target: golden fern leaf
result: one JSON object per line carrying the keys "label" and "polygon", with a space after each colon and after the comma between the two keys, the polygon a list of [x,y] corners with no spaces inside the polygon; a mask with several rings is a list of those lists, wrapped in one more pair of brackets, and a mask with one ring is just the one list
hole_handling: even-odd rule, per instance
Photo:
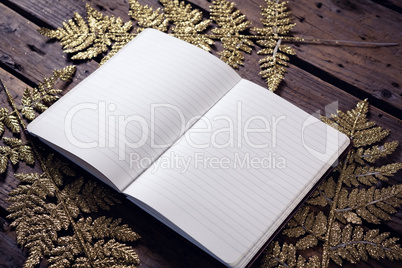
{"label": "golden fern leaf", "polygon": [[289,267],[295,267],[297,262],[296,252],[296,248],[291,244],[284,243],[282,248],[276,240],[275,242],[271,242],[267,249],[267,253],[264,257],[263,261],[262,262],[264,267],[276,267],[280,266]]}
{"label": "golden fern leaf", "polygon": [[203,20],[203,16],[202,12],[197,9],[192,9],[191,5],[187,4],[183,1],[181,2],[178,0],[162,0],[158,1],[164,6],[164,15],[167,20],[173,24],[172,31],[174,36],[194,45],[199,47],[209,52],[211,49],[210,45],[214,44],[214,41],[207,36],[208,35],[201,34],[211,23],[210,19]]}
{"label": "golden fern leaf", "polygon": [[321,267],[320,260],[317,256],[313,256],[308,259],[308,261],[302,256],[297,254],[296,248],[291,244],[283,243],[282,248],[276,240],[275,242],[271,242],[266,251],[266,253],[262,259],[261,263],[261,267],[267,268],[270,267],[287,267],[310,268],[317,268]]}
{"label": "golden fern leaf", "polygon": [[222,43],[224,50],[218,53],[223,61],[235,68],[239,68],[239,65],[243,65],[244,59],[243,51],[251,54],[253,43],[247,36],[240,33],[248,29],[251,23],[245,19],[245,15],[241,14],[239,10],[236,10],[236,7],[234,3],[226,0],[214,0],[212,6],[210,6],[210,17],[220,27],[212,29],[212,33],[218,36]]}
{"label": "golden fern leaf", "polygon": [[7,217],[14,220],[10,226],[15,228],[17,236],[17,242],[23,247],[28,249],[28,258],[25,263],[25,267],[35,267],[44,256],[48,255],[53,248],[54,244],[57,239],[57,232],[61,230],[58,220],[46,213],[45,202],[47,196],[46,191],[42,188],[41,179],[44,176],[34,175],[30,174],[28,180],[34,181],[34,183],[30,185],[20,185],[14,190],[10,194],[11,197],[7,200],[12,203],[7,209],[10,213]]}
{"label": "golden fern leaf", "polygon": [[330,244],[329,257],[338,265],[342,265],[342,258],[352,263],[355,263],[362,260],[367,261],[369,256],[376,259],[385,258],[392,260],[397,260],[402,259],[402,249],[399,244],[395,244],[400,238],[389,238],[390,233],[380,233],[379,230],[370,230],[364,233],[364,229],[360,226],[353,227],[353,226],[349,224],[342,228],[339,223],[335,222],[332,227]]}
{"label": "golden fern leaf", "polygon": [[[52,154],[44,161],[47,172],[42,174],[31,173],[27,174],[16,174],[16,178],[20,179],[22,183],[14,190],[10,192],[10,196],[8,200],[11,204],[8,209],[9,213],[8,217],[14,220],[11,225],[16,231],[18,243],[28,250],[28,258],[25,264],[26,267],[35,267],[43,258],[48,257],[51,267],[69,267],[79,262],[80,258],[89,259],[93,267],[97,267],[96,262],[109,262],[117,266],[130,263],[138,264],[138,258],[132,248],[115,241],[115,239],[123,241],[134,241],[140,237],[126,225],[122,225],[120,219],[115,220],[103,217],[94,220],[82,217],[82,213],[93,213],[92,206],[107,207],[115,203],[106,189],[98,190],[93,182],[90,187],[86,188],[87,183],[81,178],[77,179],[63,187],[64,174],[74,175],[72,171],[66,167],[66,162],[54,158]],[[20,140],[13,138],[7,140],[8,145],[15,147],[24,146]],[[85,212],[81,208],[77,201],[84,202],[91,199],[95,199],[88,208]],[[111,250],[111,245],[118,247],[115,251]],[[82,198],[82,194],[88,197]],[[105,199],[100,203],[101,198]]]}
{"label": "golden fern leaf", "polygon": [[358,189],[356,188],[349,192],[345,188],[341,191],[337,209],[335,210],[337,214],[337,218],[344,223],[349,222],[361,224],[363,219],[371,223],[380,224],[382,220],[390,220],[391,218],[390,214],[393,214],[397,212],[396,208],[398,208],[402,203],[402,185],[395,185],[386,188],[378,189],[371,187],[368,189]]}
{"label": "golden fern leaf", "polygon": [[100,217],[94,220],[90,217],[85,219],[81,219],[77,223],[78,226],[88,234],[84,235],[89,239],[88,242],[90,242],[94,239],[99,239],[114,238],[124,242],[134,241],[140,238],[140,236],[130,229],[126,224],[120,226],[121,219],[112,220],[112,218]]}
{"label": "golden fern leaf", "polygon": [[337,114],[332,116],[331,118],[323,117],[321,119],[328,124],[342,132],[351,138],[353,142],[353,146],[356,148],[372,144],[380,141],[388,135],[389,135],[389,130],[386,130],[381,127],[377,126],[375,122],[367,120],[368,106],[367,99],[359,102],[354,109],[346,112],[338,111]]}
{"label": "golden fern leaf", "polygon": [[161,11],[159,7],[155,10],[147,5],[142,5],[136,0],[129,0],[130,7],[129,14],[133,19],[137,21],[138,25],[142,28],[137,28],[138,33],[139,32],[146,28],[153,28],[165,32],[168,30],[169,21]]}
{"label": "golden fern leaf", "polygon": [[0,120],[0,138],[2,136],[5,130],[5,126],[3,122]]}
{"label": "golden fern leaf", "polygon": [[332,176],[330,178],[322,182],[317,188],[317,189],[306,202],[311,205],[315,205],[319,206],[324,207],[328,205],[331,205],[335,196],[335,185],[336,185],[334,180]]}
{"label": "golden fern leaf", "polygon": [[14,133],[20,133],[20,127],[19,122],[16,116],[12,113],[11,114],[7,108],[0,108],[0,123],[1,121],[0,128],[0,137],[4,132],[5,128],[3,127],[5,126],[9,129]]}
{"label": "golden fern leaf", "polygon": [[85,21],[78,13],[74,13],[74,18],[67,21],[68,22],[63,22],[63,28],[59,28],[55,30],[45,28],[41,28],[37,31],[41,34],[51,39],[56,39],[60,41],[62,46],[66,53],[73,53],[87,48],[92,45],[95,39],[95,35],[89,31],[89,27]]}
{"label": "golden fern leaf", "polygon": [[35,161],[34,155],[31,147],[23,143],[20,139],[3,137],[4,143],[9,146],[1,146],[0,149],[1,160],[0,161],[0,172],[5,172],[7,166],[6,159],[9,159],[13,165],[16,165],[20,160],[25,162],[30,165],[33,165]]}
{"label": "golden fern leaf", "polygon": [[70,176],[74,176],[75,174],[67,167],[65,166],[68,166],[67,162],[55,157],[54,156],[53,154],[49,154],[45,161],[45,164],[48,170],[55,185],[59,187],[63,186],[63,181],[64,175]]}
{"label": "golden fern leaf", "polygon": [[327,230],[327,217],[321,211],[317,214],[310,210],[308,206],[305,206],[297,212],[293,218],[289,222],[286,229],[283,230],[283,234],[289,237],[299,237],[303,236],[301,239],[300,237],[295,245],[297,250],[303,250],[317,245],[319,239],[323,239],[323,237]]}
{"label": "golden fern leaf", "polygon": [[362,147],[357,149],[355,153],[353,155],[353,161],[355,161],[360,164],[364,164],[364,160],[370,163],[375,163],[375,161],[392,153],[395,151],[399,144],[399,142],[397,141],[391,141],[393,142],[389,142],[382,144],[384,145],[375,145],[367,149],[365,149]]}
{"label": "golden fern leaf", "polygon": [[106,57],[102,59],[101,64],[107,61],[106,60],[110,58],[122,47],[131,40],[134,36],[128,33],[132,26],[131,21],[124,23],[121,18],[116,17],[112,16],[111,17],[103,15],[101,12],[97,11],[88,4],[87,3],[86,8],[88,16],[88,24],[91,32],[95,35],[95,39],[91,47],[88,47],[86,51],[80,52],[71,57],[74,59],[90,59],[95,57],[103,53],[108,51],[110,46],[112,48],[108,53]]}
{"label": "golden fern leaf", "polygon": [[84,182],[83,178],[81,177],[65,187],[62,191],[61,194],[73,200],[79,210],[86,213],[98,212],[99,208],[105,210],[109,210],[111,206],[120,203],[116,196],[105,188],[99,185],[93,181],[88,181]]}
{"label": "golden fern leaf", "polygon": [[378,180],[387,181],[389,177],[394,175],[398,170],[402,169],[402,163],[390,163],[392,164],[383,165],[379,167],[369,166],[357,166],[356,168],[354,164],[349,164],[344,173],[343,178],[343,182],[348,186],[352,186],[352,185],[357,187],[360,183],[366,185],[370,186],[377,183]]}
{"label": "golden fern leaf", "polygon": [[[50,38],[54,38],[60,41],[63,47],[65,53],[77,53],[70,58],[74,59],[90,59],[96,57],[101,54],[108,51],[109,47],[113,47],[107,56],[107,59],[113,55],[125,44],[133,38],[133,35],[128,33],[132,26],[131,20],[125,23],[119,18],[106,16],[92,8],[91,6],[87,4],[86,9],[88,17],[88,22],[85,21],[79,14],[75,13],[74,18],[63,24],[63,28],[52,30],[44,28],[39,29],[39,33]],[[105,58],[101,63],[106,62]]]}
{"label": "golden fern leaf", "polygon": [[52,256],[49,260],[50,266],[55,268],[62,267],[137,267],[139,264],[139,260],[138,256],[132,248],[124,244],[118,242],[112,239],[106,242],[102,239],[94,243],[86,243],[85,246],[88,251],[88,256],[82,257],[79,256],[80,250],[79,251],[80,244],[76,236],[69,236],[58,240],[59,246],[55,248],[51,251]]}
{"label": "golden fern leaf", "polygon": [[296,25],[291,23],[291,21],[289,17],[290,13],[286,11],[287,7],[286,6],[287,2],[282,2],[270,0],[265,0],[267,7],[261,7],[262,22],[264,26],[263,28],[252,28],[253,31],[265,38],[257,41],[257,44],[264,47],[256,53],[262,55],[268,55],[259,61],[261,69],[260,75],[266,80],[269,90],[274,91],[277,89],[284,76],[289,58],[287,55],[294,55],[295,51],[289,46],[282,44],[282,38]]}
{"label": "golden fern leaf", "polygon": [[41,82],[39,83],[37,87],[32,89],[26,88],[21,99],[21,106],[20,111],[23,116],[29,120],[35,119],[36,115],[34,111],[35,110],[41,113],[47,109],[52,103],[59,99],[59,94],[63,91],[54,88],[57,81],[59,79],[66,82],[70,81],[76,70],[75,65],[71,65],[59,70],[54,70],[52,76],[46,78]]}
{"label": "golden fern leaf", "polygon": [[2,154],[0,154],[0,174],[4,173],[7,170],[8,160],[7,156],[6,156]]}

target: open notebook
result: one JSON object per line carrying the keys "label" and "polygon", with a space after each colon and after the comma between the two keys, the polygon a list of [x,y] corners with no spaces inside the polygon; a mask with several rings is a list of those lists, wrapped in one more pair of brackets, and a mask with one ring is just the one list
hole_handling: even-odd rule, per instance
{"label": "open notebook", "polygon": [[349,144],[348,138],[280,97],[257,85],[240,77],[231,68],[214,56],[192,45],[163,33],[150,29],[144,31],[107,62],[58,101],[28,126],[28,131],[74,161],[112,187],[124,193],[133,202],[226,265],[236,267],[245,267],[325,173]]}

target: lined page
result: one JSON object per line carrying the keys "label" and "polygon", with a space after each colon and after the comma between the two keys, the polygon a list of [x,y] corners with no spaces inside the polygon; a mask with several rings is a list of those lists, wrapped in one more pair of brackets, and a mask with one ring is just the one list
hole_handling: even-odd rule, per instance
{"label": "lined page", "polygon": [[224,263],[237,267],[246,265],[330,166],[350,142],[347,137],[274,94],[261,87],[243,79],[174,145],[130,186],[124,192],[139,200],[138,204],[148,210],[160,219]]}
{"label": "lined page", "polygon": [[185,42],[155,30],[148,29],[143,32],[102,66],[29,125],[28,130],[37,136],[79,158],[88,163],[87,168],[94,173],[96,169],[112,182],[121,191],[168,148],[199,116],[203,114],[240,80],[239,76],[227,65],[209,53]]}

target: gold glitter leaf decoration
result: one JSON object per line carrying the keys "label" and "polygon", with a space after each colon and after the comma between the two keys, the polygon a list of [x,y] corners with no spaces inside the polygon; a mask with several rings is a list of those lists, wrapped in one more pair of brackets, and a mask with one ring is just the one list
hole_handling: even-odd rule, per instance
{"label": "gold glitter leaf decoration", "polygon": [[8,109],[6,108],[0,108],[0,136],[3,135],[5,128],[5,126],[9,129],[14,133],[20,133],[20,128],[19,123],[17,118],[14,114],[10,113]]}
{"label": "gold glitter leaf decoration", "polygon": [[59,99],[59,94],[63,91],[54,88],[56,83],[59,79],[65,82],[69,82],[76,71],[76,67],[73,65],[66,67],[62,69],[53,71],[53,75],[48,78],[45,78],[37,87],[32,89],[26,88],[21,99],[21,108],[19,109],[22,115],[29,120],[32,120],[36,118],[35,110],[40,113],[44,111],[54,102]]}
{"label": "gold glitter leaf decoration", "polygon": [[389,142],[382,144],[384,145],[375,145],[367,149],[362,148],[364,147],[358,148],[358,149],[354,155],[354,161],[360,164],[364,164],[364,160],[370,163],[375,163],[375,161],[392,153],[395,151],[399,144],[399,142],[397,141],[391,141],[393,142]]}
{"label": "gold glitter leaf decoration", "polygon": [[283,38],[295,25],[291,23],[291,21],[289,17],[290,13],[286,11],[287,7],[286,6],[287,2],[282,2],[271,0],[265,0],[267,7],[261,7],[262,22],[264,26],[263,28],[253,28],[251,29],[261,36],[268,37],[257,41],[258,44],[264,48],[256,52],[260,55],[267,55],[259,61],[261,69],[260,75],[266,80],[269,90],[274,91],[276,90],[283,79],[289,57],[286,55],[294,55],[295,51],[291,47],[282,44]]}
{"label": "gold glitter leaf decoration", "polygon": [[205,50],[209,51],[211,50],[210,46],[214,43],[212,39],[202,33],[211,23],[210,19],[203,20],[203,16],[202,12],[196,9],[192,9],[191,5],[187,4],[183,1],[181,2],[177,0],[169,1],[171,0],[158,0],[164,6],[165,16],[174,26],[172,28],[173,35],[183,40],[199,47]]}
{"label": "gold glitter leaf decoration", "polygon": [[335,187],[336,185],[334,180],[333,177],[328,178],[330,179],[324,181],[319,185],[317,189],[306,202],[312,205],[324,207],[328,205],[331,205],[335,196]]}
{"label": "gold glitter leaf decoration", "polygon": [[[203,13],[184,1],[174,0],[158,0],[164,8],[153,8],[147,5],[141,5],[138,0],[129,0],[129,15],[139,25],[132,29],[131,21],[123,23],[122,19],[111,16],[106,16],[87,5],[87,20],[83,19],[79,14],[75,13],[73,19],[63,23],[63,27],[55,30],[42,28],[38,31],[43,35],[59,40],[65,53],[72,53],[72,59],[89,59],[104,55],[101,60],[101,65],[111,57],[129,41],[146,28],[153,28],[165,32],[199,47],[209,52],[216,39],[220,41],[223,47],[223,51],[218,52],[222,60],[235,69],[244,64],[245,58],[244,53],[251,53],[255,42],[263,48],[257,53],[266,56],[260,60],[260,65],[262,70],[260,74],[266,81],[270,90],[275,91],[282,80],[289,60],[288,55],[296,54],[290,46],[280,44],[284,41],[301,41],[305,39],[286,36],[295,25],[290,22],[289,13],[286,6],[287,2],[266,0],[267,8],[261,7],[263,28],[250,28],[251,24],[231,0],[213,0],[210,7],[209,18],[203,18]],[[26,111],[27,115],[33,111]],[[211,27],[210,32],[206,31]]]}
{"label": "gold glitter leaf decoration", "polygon": [[0,146],[0,173],[4,173],[6,171],[8,162],[7,159],[9,159],[12,164],[15,165],[19,163],[19,161],[23,161],[30,165],[33,165],[35,161],[34,155],[31,147],[23,143],[20,139],[3,137],[3,141],[8,146]]}
{"label": "gold glitter leaf decoration", "polygon": [[327,230],[327,218],[321,210],[317,215],[314,212],[310,211],[308,206],[305,206],[295,214],[295,215],[289,222],[287,226],[288,228],[283,231],[283,234],[289,237],[299,237],[304,236],[297,241],[296,246],[295,244],[296,249],[301,250],[316,246],[318,243],[318,239],[323,240],[325,234]]}
{"label": "gold glitter leaf decoration", "polygon": [[344,174],[344,183],[348,186],[352,185],[357,187],[360,184],[364,184],[369,186],[377,183],[378,180],[387,181],[389,176],[393,176],[398,170],[402,169],[402,163],[393,163],[378,167],[366,166],[361,166],[355,167],[355,164],[350,164]]}
{"label": "gold glitter leaf decoration", "polygon": [[73,257],[79,255],[80,242],[76,236],[70,236],[59,238],[57,242],[57,246],[52,250],[52,257],[49,259],[50,267],[55,267],[78,266],[92,264],[92,267],[110,267],[117,265],[120,267],[136,267],[139,263],[139,258],[132,248],[124,244],[117,242],[114,238],[104,242],[106,238],[113,237],[125,242],[132,241],[141,238],[126,225],[120,225],[121,219],[114,220],[110,218],[102,217],[94,220],[90,217],[87,218],[82,218],[77,221],[76,226],[81,232],[82,238],[85,242],[85,246],[88,253],[86,257]]}
{"label": "gold glitter leaf decoration", "polygon": [[[342,265],[344,261],[355,263],[368,260],[369,257],[377,259],[384,258],[391,260],[402,260],[402,248],[397,244],[398,238],[392,237],[390,233],[382,233],[364,226],[365,223],[378,224],[391,219],[391,215],[396,213],[402,202],[402,184],[397,184],[382,188],[380,181],[388,181],[398,171],[402,169],[402,163],[383,164],[379,166],[374,165],[377,160],[389,155],[396,150],[399,143],[395,141],[380,144],[381,140],[389,134],[388,130],[383,129],[367,119],[369,109],[367,99],[358,103],[354,109],[345,112],[339,111],[330,118],[325,117],[321,120],[338,129],[350,137],[354,146],[348,153],[347,158],[340,162],[329,179],[324,181],[288,223],[282,235],[291,238],[292,244],[284,243],[282,249],[278,241],[273,241],[267,253],[262,259],[263,265],[269,267],[308,267],[301,251],[308,248],[314,247],[317,253],[308,260],[316,261],[308,265],[319,267],[329,267],[331,260],[338,265]],[[282,255],[288,256],[285,260]],[[297,255],[297,262],[294,261]]]}
{"label": "gold glitter leaf decoration", "polygon": [[[140,237],[126,225],[122,225],[120,219],[114,220],[110,218],[101,217],[94,220],[90,217],[86,218],[82,214],[95,212],[102,208],[108,209],[117,202],[117,198],[105,188],[96,185],[96,183],[79,178],[74,180],[70,183],[65,183],[64,174],[75,175],[66,165],[66,162],[57,159],[51,154],[45,161],[41,161],[47,169],[44,173],[15,174],[21,180],[21,184],[14,190],[10,192],[10,196],[8,200],[11,204],[8,209],[9,213],[8,218],[14,219],[11,226],[15,228],[17,236],[17,242],[29,251],[25,267],[34,267],[45,257],[49,258],[50,267],[68,267],[82,264],[83,259],[92,267],[98,267],[98,264],[107,264],[124,267],[129,264],[134,267],[139,263],[137,255],[131,247],[116,241],[119,240],[124,242],[136,240]],[[16,146],[22,143],[15,139],[9,140],[9,144]],[[114,245],[116,249],[112,249]]]}
{"label": "gold glitter leaf decoration", "polygon": [[235,4],[226,0],[214,0],[212,6],[210,6],[210,16],[212,20],[216,22],[219,27],[211,30],[213,34],[218,35],[224,48],[224,51],[218,53],[223,61],[235,68],[239,68],[239,65],[243,65],[244,60],[243,51],[251,54],[253,43],[247,35],[240,34],[250,26],[251,22],[245,20],[245,16],[239,12],[241,11],[235,9]]}
{"label": "gold glitter leaf decoration", "polygon": [[137,21],[138,25],[142,28],[138,28],[137,31],[139,32],[146,28],[153,28],[165,32],[168,30],[169,20],[165,17],[165,13],[161,13],[160,7],[155,10],[147,5],[143,6],[136,0],[129,0],[130,8],[129,14],[133,19]]}
{"label": "gold glitter leaf decoration", "polygon": [[320,267],[320,261],[317,256],[313,256],[308,259],[308,261],[301,255],[297,255],[296,248],[291,244],[284,243],[282,247],[275,241],[268,246],[267,250],[267,254],[263,257],[262,262],[262,267],[295,267],[312,268],[316,268]]}
{"label": "gold glitter leaf decoration", "polygon": [[375,224],[380,224],[382,220],[390,220],[391,218],[390,214],[393,214],[397,212],[396,208],[398,208],[402,203],[402,185],[396,185],[385,188],[379,189],[372,187],[366,189],[358,189],[356,188],[349,192],[345,189],[341,189],[340,196],[338,203],[338,208],[335,210],[337,214],[337,218],[344,223],[351,222],[361,223],[362,219]]}
{"label": "gold glitter leaf decoration", "polygon": [[90,5],[86,5],[86,9],[88,17],[86,22],[79,14],[75,13],[74,18],[66,23],[63,23],[63,28],[52,30],[44,28],[39,29],[39,33],[53,39],[54,38],[61,41],[65,53],[78,53],[72,56],[72,59],[90,59],[96,57],[101,54],[107,52],[111,48],[107,56],[102,59],[101,64],[103,63],[119,50],[129,41],[134,37],[128,33],[132,26],[131,21],[125,23],[119,18],[112,16],[106,16],[92,8]]}
{"label": "gold glitter leaf decoration", "polygon": [[385,258],[392,260],[397,260],[402,258],[402,249],[399,244],[395,243],[400,239],[396,238],[389,238],[390,233],[380,233],[379,230],[370,230],[366,232],[364,230],[361,226],[354,227],[349,224],[341,229],[340,223],[334,223],[332,232],[333,234],[330,245],[329,257],[338,265],[342,265],[342,258],[352,263],[356,263],[362,260],[367,261],[369,256],[376,259]]}

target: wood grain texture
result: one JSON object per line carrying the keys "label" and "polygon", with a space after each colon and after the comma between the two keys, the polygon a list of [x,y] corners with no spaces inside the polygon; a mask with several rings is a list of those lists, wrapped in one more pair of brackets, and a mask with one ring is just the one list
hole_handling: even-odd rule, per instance
{"label": "wood grain texture", "polygon": [[[397,12],[369,0],[361,0],[352,2],[347,0],[338,0],[315,2],[307,0],[299,1],[290,1],[289,7],[298,26],[291,32],[296,36],[308,38],[333,39],[355,41],[380,42],[397,42],[402,43],[402,33],[399,29],[402,24],[402,18]],[[402,79],[397,70],[402,69],[402,62],[396,59],[401,55],[400,47],[373,48],[303,44],[297,44],[295,47],[298,57],[326,72],[329,79],[333,76],[361,90],[363,94],[378,99],[383,106],[387,109],[392,106],[394,113],[402,110]],[[60,27],[63,21],[73,18],[73,11],[85,16],[85,2],[53,1],[42,0],[36,1],[27,1],[9,0],[12,4],[28,12],[30,16],[38,18],[46,24],[55,28]],[[128,15],[128,4],[121,0],[115,1],[87,1],[93,6],[107,15],[114,15],[120,17],[125,21],[130,19]],[[261,26],[260,6],[264,6],[264,0],[252,0],[248,1],[236,1],[237,7],[256,26]],[[200,0],[186,1],[208,11],[211,1]],[[162,7],[155,1],[143,1],[151,6]],[[374,64],[382,67],[375,69],[370,68]]]}
{"label": "wood grain texture", "polygon": [[[0,4],[0,33],[2,37],[0,40],[0,66],[10,72],[19,77],[32,86],[43,80],[44,78],[52,75],[53,70],[63,68],[73,63],[61,49],[59,44],[50,41],[45,37],[38,34],[37,30],[39,27],[19,14],[4,5]],[[85,64],[79,65],[74,82],[71,84],[70,88],[80,81],[99,66],[95,61],[90,61]]]}
{"label": "wood grain texture", "polygon": [[[377,122],[380,126],[391,130],[391,134],[386,140],[402,140],[402,127],[401,114],[394,113],[401,107],[402,64],[400,60],[400,47],[370,49],[353,47],[338,47],[301,44],[292,46],[297,50],[297,56],[292,59],[283,83],[277,93],[281,96],[309,113],[313,113],[319,110],[325,114],[325,107],[337,101],[339,110],[353,109],[361,96],[368,96],[369,102],[379,104],[370,106],[370,119]],[[72,63],[68,55],[63,53],[59,43],[51,41],[37,33],[38,26],[43,26],[56,28],[61,26],[63,21],[71,19],[76,11],[85,17],[85,4],[88,3],[105,14],[122,17],[124,21],[128,21],[128,3],[124,0],[109,1],[105,0],[78,1],[74,0],[57,1],[53,0],[2,0],[0,6],[0,77],[4,80],[14,99],[18,100],[26,86],[34,86],[44,78],[50,76],[54,69],[64,67]],[[400,27],[402,23],[397,7],[402,7],[401,0],[389,0],[382,4],[375,3],[381,1],[359,0],[355,1],[333,0],[312,1],[304,0],[291,0],[289,6],[297,24],[294,30],[296,36],[352,40],[381,41],[393,41],[402,42]],[[120,218],[143,237],[132,245],[139,255],[142,267],[222,267],[216,261],[147,214],[127,201],[122,204],[115,206],[112,211],[99,214]],[[32,168],[22,163],[16,167],[9,164],[7,173],[0,176],[0,267],[21,267],[26,256],[26,252],[20,249],[15,242],[15,233],[10,229],[6,210],[8,193],[20,183],[12,175],[17,172],[41,172],[37,164]],[[265,83],[258,74],[259,70],[257,46],[250,55],[246,55],[245,66],[238,69],[239,75],[265,87]],[[264,0],[234,0],[238,8],[256,25],[261,25],[259,5],[264,5]],[[94,60],[78,63],[78,71],[72,83],[63,87],[67,91],[95,70],[98,65]],[[391,220],[373,228],[391,232],[393,236],[402,237],[402,209]],[[359,267],[402,267],[402,263],[371,259],[367,262],[359,263]],[[402,149],[384,159],[386,163],[402,161]],[[211,1],[205,0],[186,1],[207,11]],[[160,8],[157,0],[140,0],[141,3]],[[4,94],[0,94],[0,107],[9,107]],[[399,172],[389,183],[402,182],[402,172]],[[394,107],[392,115],[383,110],[388,105]],[[217,43],[214,53],[221,48]],[[6,132],[5,136],[10,137],[12,133]],[[45,267],[47,262],[43,262],[40,267]],[[354,267],[351,263],[345,267]],[[306,254],[313,254],[312,249]]]}
{"label": "wood grain texture", "polygon": [[[402,62],[397,58],[401,56],[401,46],[373,48],[354,46],[336,46],[296,43],[291,46],[295,48],[297,57],[308,63],[321,69],[326,77],[333,80],[338,79],[361,90],[363,94],[380,100],[384,107],[391,104],[398,111],[402,111],[402,77],[399,72],[402,67]],[[368,0],[351,1],[345,0],[317,1],[301,0],[290,0],[288,6],[292,14],[293,21],[297,24],[291,33],[297,37],[356,41],[379,42],[391,42],[402,43],[402,33],[399,28],[402,23],[402,16],[396,12],[378,4]],[[265,6],[264,0],[252,0],[248,1],[237,1],[236,6],[257,27],[261,27],[260,6]],[[208,11],[211,3],[203,0],[192,0],[191,2]],[[373,69],[374,64],[380,68]],[[304,64],[300,64],[302,69]]]}

